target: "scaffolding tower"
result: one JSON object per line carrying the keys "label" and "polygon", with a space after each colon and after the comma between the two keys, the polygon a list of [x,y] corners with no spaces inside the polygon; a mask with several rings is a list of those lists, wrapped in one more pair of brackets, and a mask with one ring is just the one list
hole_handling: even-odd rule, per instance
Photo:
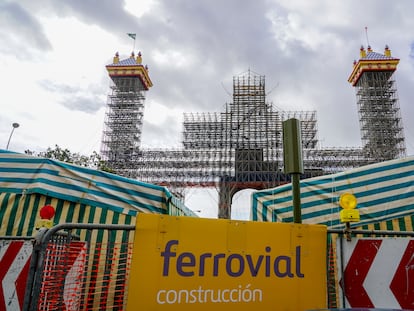
{"label": "scaffolding tower", "polygon": [[[108,166],[121,175],[150,183],[166,186],[177,196],[185,196],[185,189],[193,187],[214,187],[218,190],[219,204],[218,218],[230,218],[232,197],[237,191],[248,188],[259,189],[273,187],[290,181],[290,177],[283,172],[282,122],[291,118],[300,119],[303,150],[304,172],[301,178],[329,174],[380,161],[387,157],[395,158],[403,155],[404,147],[400,120],[396,116],[399,111],[396,106],[395,89],[387,87],[388,97],[379,94],[378,85],[369,79],[368,70],[363,71],[356,80],[357,74],[351,75],[361,97],[358,103],[360,108],[361,128],[364,143],[363,147],[339,147],[321,148],[318,139],[316,111],[281,111],[274,108],[266,99],[265,76],[257,74],[249,70],[233,78],[233,93],[232,102],[226,104],[224,112],[183,113],[182,147],[177,149],[167,149],[163,148],[149,149],[140,148],[141,131],[145,98],[144,93],[152,84],[146,68],[142,66],[140,56],[135,60],[133,55],[128,59],[121,62],[116,54],[113,64],[106,66],[112,81],[109,97],[101,153]],[[380,144],[382,138],[400,152],[386,153],[380,157],[371,149]],[[378,121],[384,122],[384,117],[390,117],[389,124],[398,124],[386,138],[379,133],[384,129],[373,125]],[[374,99],[379,97],[388,110],[378,109]],[[387,66],[392,66],[394,59],[387,58]],[[359,72],[358,66],[354,66],[354,72]],[[387,80],[387,86],[395,84]],[[362,69],[363,65],[365,60],[360,60]]]}
{"label": "scaffolding tower", "polygon": [[392,57],[390,49],[386,45],[384,54],[375,53],[369,45],[366,52],[363,46],[360,50],[360,59],[354,62],[354,68],[348,80],[356,89],[357,103],[359,116],[362,146],[367,157],[375,158],[377,162],[389,160],[405,156],[406,152],[402,123],[395,81],[393,77],[393,74],[397,67],[399,59]]}
{"label": "scaffolding tower", "polygon": [[140,145],[142,129],[145,97],[145,92],[153,85],[148,74],[148,68],[142,65],[142,54],[139,52],[136,58],[133,52],[129,58],[122,60],[118,59],[120,54],[116,53],[113,59],[113,63],[106,66],[111,82],[110,88],[111,92],[108,97],[101,148],[101,156],[108,166],[120,175],[129,176],[130,159],[138,152]]}

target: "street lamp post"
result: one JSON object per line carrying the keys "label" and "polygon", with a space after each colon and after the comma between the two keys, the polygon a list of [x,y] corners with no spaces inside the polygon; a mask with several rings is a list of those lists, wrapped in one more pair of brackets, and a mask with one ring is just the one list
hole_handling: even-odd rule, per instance
{"label": "street lamp post", "polygon": [[8,150],[10,141],[12,137],[14,130],[19,127],[19,123],[13,123],[12,126],[12,130],[9,137],[6,147],[6,150]]}

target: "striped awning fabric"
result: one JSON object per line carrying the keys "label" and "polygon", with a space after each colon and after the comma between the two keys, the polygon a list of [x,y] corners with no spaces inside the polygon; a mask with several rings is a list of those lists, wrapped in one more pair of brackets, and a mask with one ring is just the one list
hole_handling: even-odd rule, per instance
{"label": "striped awning fabric", "polygon": [[[359,209],[361,220],[354,224],[359,226],[398,218],[414,214],[414,156],[388,161],[353,169],[335,174],[306,179],[300,181],[302,223],[315,224],[323,224],[333,228],[344,227],[339,218],[339,199],[340,195],[347,192],[355,195],[358,201],[357,209]],[[253,192],[251,199],[251,219],[255,221],[284,222],[293,222],[292,189],[291,183],[274,188]]]}
{"label": "striped awning fabric", "polygon": [[[116,175],[71,164],[49,159],[36,157],[0,150],[0,193],[12,193],[25,195],[34,194],[39,194],[64,200],[108,209],[118,213],[134,216],[139,212],[169,214],[169,209],[174,209],[173,213],[178,214],[195,216],[193,212],[187,208],[164,187],[141,182]],[[181,214],[175,210],[180,209]]]}

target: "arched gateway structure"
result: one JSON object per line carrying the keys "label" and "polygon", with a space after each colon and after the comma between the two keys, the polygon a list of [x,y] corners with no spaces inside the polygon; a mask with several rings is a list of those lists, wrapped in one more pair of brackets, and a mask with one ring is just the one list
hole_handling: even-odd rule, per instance
{"label": "arched gateway structure", "polygon": [[[282,111],[274,109],[273,104],[266,101],[265,77],[249,70],[233,78],[233,93],[232,102],[226,104],[225,111],[221,112],[193,113],[184,113],[182,147],[178,149],[142,149],[140,143],[145,93],[152,85],[146,66],[142,65],[141,53],[136,59],[134,55],[123,61],[116,54],[113,63],[106,66],[111,80],[111,92],[108,96],[108,104],[101,152],[108,165],[118,174],[150,183],[166,186],[176,194],[189,187],[217,187],[219,194],[218,218],[230,218],[231,198],[237,191],[248,188],[261,189],[272,187],[288,182],[290,178],[283,173],[282,122],[291,118],[300,119],[305,173],[303,178],[332,173],[384,160],[383,156],[377,157],[376,153],[369,152],[370,143],[365,143],[363,147],[338,147],[319,149],[316,111]],[[376,132],[385,130],[377,127],[363,128],[373,138]],[[406,149],[398,147],[399,152],[392,153],[389,157],[400,157]],[[401,133],[392,132],[401,145]],[[398,109],[390,109],[391,113],[398,114]],[[357,104],[363,110],[370,106]],[[362,83],[365,79],[363,74],[358,81]],[[379,97],[369,97],[372,103]]]}

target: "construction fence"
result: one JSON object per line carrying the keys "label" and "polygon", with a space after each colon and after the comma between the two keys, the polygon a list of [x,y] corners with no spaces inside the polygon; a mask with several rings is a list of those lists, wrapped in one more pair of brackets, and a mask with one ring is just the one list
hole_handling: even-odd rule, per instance
{"label": "construction fence", "polygon": [[127,225],[82,224],[60,224],[48,230],[40,230],[36,237],[31,239],[16,237],[0,237],[0,269],[4,281],[8,279],[7,286],[3,286],[0,297],[0,310],[124,310],[127,291],[127,284],[132,254],[133,231],[135,226]]}
{"label": "construction fence", "polygon": [[[328,229],[327,242],[327,304],[329,308],[359,307],[364,308],[389,308],[414,310],[414,231],[377,230],[361,229],[344,230],[340,229]],[[381,271],[387,271],[386,275]]]}
{"label": "construction fence", "polygon": [[[41,229],[35,238],[9,237],[0,237],[0,275],[3,283],[0,293],[0,310],[125,310],[132,255],[135,225],[75,224],[61,224],[49,229]],[[384,239],[382,238],[401,239],[408,241],[411,248],[410,252],[414,252],[414,232],[400,232],[385,230],[355,230],[351,232],[335,229],[329,229],[327,239],[327,306],[333,308],[346,306],[346,299],[352,299],[352,294],[346,292],[352,288],[346,285],[343,245],[360,238]],[[414,282],[413,276],[403,282],[409,284]]]}

